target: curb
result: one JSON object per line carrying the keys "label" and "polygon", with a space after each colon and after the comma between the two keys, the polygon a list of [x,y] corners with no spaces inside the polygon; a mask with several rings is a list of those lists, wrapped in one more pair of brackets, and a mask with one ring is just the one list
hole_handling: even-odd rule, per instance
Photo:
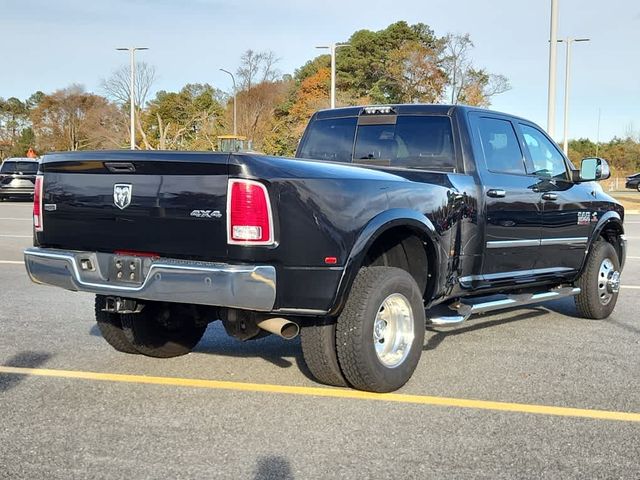
{"label": "curb", "polygon": [[628,215],[640,215],[640,210],[631,210],[625,209],[625,214]]}

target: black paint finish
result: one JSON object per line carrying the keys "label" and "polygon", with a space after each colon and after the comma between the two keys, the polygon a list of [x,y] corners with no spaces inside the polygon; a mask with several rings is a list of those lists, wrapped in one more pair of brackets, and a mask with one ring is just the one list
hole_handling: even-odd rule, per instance
{"label": "black paint finish", "polygon": [[[613,224],[622,234],[623,208],[593,183],[552,182],[534,175],[510,175],[491,172],[479,153],[472,132],[472,116],[479,114],[513,119],[508,116],[463,107],[410,105],[394,107],[399,114],[450,116],[453,128],[456,172],[441,172],[395,167],[338,163],[250,154],[228,154],[184,152],[128,151],[59,153],[45,156],[40,169],[44,176],[44,204],[56,204],[56,211],[44,211],[44,232],[36,235],[39,246],[98,251],[132,250],[157,253],[162,256],[234,263],[271,264],[277,268],[277,312],[314,314],[339,312],[369,248],[382,233],[396,227],[406,227],[419,236],[435,261],[429,266],[432,278],[425,304],[438,303],[449,299],[541,284],[554,284],[575,279],[583,265],[592,237]],[[274,216],[275,246],[226,245],[227,178],[252,178],[266,184]],[[486,249],[487,242],[588,236],[589,244],[578,249],[571,246]],[[133,190],[131,206],[121,211],[113,203],[114,183],[131,183]],[[358,116],[360,107],[317,112],[310,122],[323,118]],[[189,215],[194,210],[219,210],[221,218],[200,218]],[[578,226],[578,212],[596,213],[593,224]],[[498,199],[487,194],[490,189],[504,189],[507,195]],[[544,201],[541,196],[549,191],[558,195],[555,202]],[[337,257],[337,265],[325,265],[324,257]]]}

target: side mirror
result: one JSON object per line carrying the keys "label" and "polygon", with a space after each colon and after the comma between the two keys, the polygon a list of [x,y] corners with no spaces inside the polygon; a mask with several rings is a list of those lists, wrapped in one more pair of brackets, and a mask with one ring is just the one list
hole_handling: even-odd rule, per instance
{"label": "side mirror", "polygon": [[608,179],[610,176],[610,168],[607,161],[601,158],[597,158],[586,158],[582,160],[579,175],[579,181],[587,182],[588,181],[596,181]]}

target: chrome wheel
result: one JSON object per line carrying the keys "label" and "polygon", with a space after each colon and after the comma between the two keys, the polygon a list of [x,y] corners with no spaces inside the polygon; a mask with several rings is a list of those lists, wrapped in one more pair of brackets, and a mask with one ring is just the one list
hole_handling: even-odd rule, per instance
{"label": "chrome wheel", "polygon": [[408,299],[403,294],[395,293],[387,297],[380,306],[374,322],[373,339],[377,356],[380,362],[386,367],[393,368],[402,364],[408,355],[414,340],[414,315]]}
{"label": "chrome wheel", "polygon": [[598,274],[598,295],[601,305],[608,305],[615,294],[619,291],[620,283],[620,273],[616,271],[613,263],[609,258],[605,258],[601,263]]}

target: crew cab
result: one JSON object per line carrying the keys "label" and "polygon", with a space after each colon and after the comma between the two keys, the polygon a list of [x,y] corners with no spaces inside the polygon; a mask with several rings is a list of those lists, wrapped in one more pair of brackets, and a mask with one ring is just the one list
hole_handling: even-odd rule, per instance
{"label": "crew cab", "polygon": [[616,304],[626,249],[623,207],[594,182],[610,175],[605,159],[586,158],[577,170],[542,129],[525,119],[487,110],[445,105],[391,105],[330,109],[313,114],[293,159],[258,154],[154,151],[115,151],[54,153],[42,158],[34,198],[34,247],[25,251],[26,269],[34,282],[95,294],[95,316],[104,339],[121,352],[162,357],[181,355],[194,349],[209,322],[221,320],[228,334],[245,341],[273,333],[289,339],[300,333],[304,359],[318,382],[378,392],[394,391],[410,379],[422,354],[426,325],[448,326],[463,323],[473,314],[565,297],[574,297],[578,314],[589,319],[608,318]]}

